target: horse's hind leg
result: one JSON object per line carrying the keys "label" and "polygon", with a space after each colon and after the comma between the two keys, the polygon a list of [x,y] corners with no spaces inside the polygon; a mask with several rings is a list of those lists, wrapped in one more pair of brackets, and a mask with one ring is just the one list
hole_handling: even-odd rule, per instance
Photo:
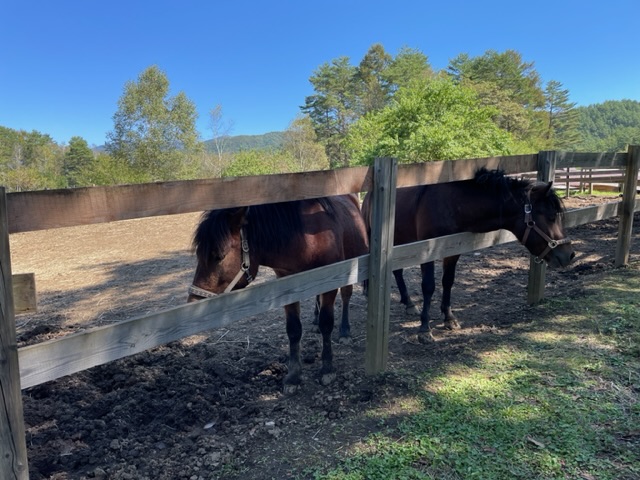
{"label": "horse's hind leg", "polygon": [[320,380],[322,385],[327,385],[335,379],[335,373],[332,360],[333,360],[331,338],[334,325],[334,304],[337,294],[337,290],[332,291],[321,295],[321,303],[319,315],[319,328],[322,335],[323,342],[322,353],[322,365],[320,373]]}
{"label": "horse's hind leg", "polygon": [[400,299],[401,303],[405,305],[405,310],[407,314],[413,315],[417,315],[420,313],[415,305],[411,299],[403,275],[403,269],[399,269],[393,271],[393,272],[400,295]]}
{"label": "horse's hind leg", "polygon": [[344,344],[350,342],[351,338],[350,330],[349,313],[349,309],[350,299],[352,295],[353,289],[353,285],[347,285],[340,288],[340,293],[342,301],[342,308],[341,321],[339,335],[339,342]]}
{"label": "horse's hind leg", "polygon": [[423,308],[421,314],[421,325],[419,329],[418,339],[423,343],[434,341],[431,331],[429,313],[431,300],[435,290],[434,265],[434,262],[429,262],[421,265],[422,280],[421,284],[424,301]]}
{"label": "horse's hind leg", "polygon": [[443,291],[442,297],[441,310],[444,315],[444,324],[445,328],[452,330],[461,328],[458,321],[452,312],[451,305],[451,291],[454,283],[456,266],[460,256],[459,254],[454,256],[446,257],[443,261],[443,275],[442,279]]}
{"label": "horse's hind leg", "polygon": [[286,329],[289,340],[290,348],[288,363],[288,372],[284,379],[284,394],[290,394],[295,393],[298,389],[301,382],[301,369],[302,371],[300,356],[300,342],[302,334],[302,327],[300,319],[300,305],[297,301],[296,303],[287,305],[284,307],[286,319]]}

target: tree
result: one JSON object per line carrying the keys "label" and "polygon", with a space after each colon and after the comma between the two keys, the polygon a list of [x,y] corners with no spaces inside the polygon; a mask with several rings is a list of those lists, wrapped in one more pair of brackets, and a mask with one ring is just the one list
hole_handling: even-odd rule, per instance
{"label": "tree", "polygon": [[533,62],[524,62],[520,53],[513,50],[507,50],[502,53],[489,49],[484,55],[472,58],[467,54],[461,54],[451,60],[447,69],[450,74],[458,84],[464,80],[472,82],[490,82],[496,84],[501,90],[509,92],[514,101],[527,108],[538,109],[544,107],[544,97],[539,74],[535,69]]}
{"label": "tree", "polygon": [[565,149],[573,148],[576,144],[579,136],[577,128],[577,113],[574,108],[576,104],[569,101],[569,89],[562,89],[562,83],[552,80],[547,83],[545,90],[545,109],[547,117],[546,122],[547,126],[546,131],[546,138],[549,142],[550,148]]}
{"label": "tree", "polygon": [[393,58],[384,72],[385,77],[390,86],[392,93],[403,87],[407,87],[416,82],[421,82],[433,77],[434,73],[428,61],[428,57],[418,50],[412,49],[408,47],[402,47],[397,55]]}
{"label": "tree", "polygon": [[321,170],[329,168],[329,162],[323,147],[317,140],[317,136],[313,128],[311,121],[308,116],[299,116],[291,122],[283,137],[283,150],[289,154],[297,164],[297,171],[306,171]]}
{"label": "tree", "polygon": [[67,180],[68,186],[73,187],[90,184],[91,182],[86,177],[90,170],[94,159],[93,151],[89,147],[86,141],[81,137],[75,136],[70,139],[69,145],[64,157],[63,174]]}
{"label": "tree", "polygon": [[370,112],[380,110],[386,106],[391,95],[391,87],[385,74],[393,58],[386,52],[381,44],[374,44],[369,49],[358,66],[354,79],[356,83],[356,90],[359,101],[358,111],[359,115],[365,115]]}
{"label": "tree", "polygon": [[137,82],[127,82],[123,94],[118,103],[118,109],[114,116],[114,130],[108,134],[107,151],[116,159],[126,161],[131,167],[140,172],[145,181],[154,181],[188,177],[194,174],[197,160],[197,154],[201,147],[195,125],[197,114],[194,104],[181,92],[169,98],[169,82],[165,74],[156,66],[151,66],[141,73]]}
{"label": "tree", "polygon": [[576,108],[578,119],[580,139],[576,147],[577,150],[586,151],[621,151],[626,149],[628,144],[640,144],[640,101],[628,100],[606,101],[602,103]]}
{"label": "tree", "polygon": [[310,79],[315,91],[314,95],[306,97],[302,111],[307,114],[312,121],[318,138],[324,145],[332,166],[347,166],[349,159],[343,144],[349,125],[358,118],[357,91],[354,78],[357,73],[356,67],[349,65],[349,57],[341,57],[329,63],[322,64],[314,73]]}
{"label": "tree", "polygon": [[496,113],[494,109],[482,106],[473,90],[446,79],[435,79],[400,89],[394,97],[394,105],[362,118],[352,126],[347,141],[354,164],[369,165],[376,157],[393,156],[403,163],[438,160],[511,154],[512,140],[510,135],[496,126],[492,119]]}
{"label": "tree", "polygon": [[219,177],[228,163],[228,159],[225,158],[226,146],[233,128],[233,121],[226,121],[223,117],[223,107],[219,104],[209,111],[209,125],[212,136],[212,141],[217,159],[215,165],[211,165],[207,170],[211,170],[214,177]]}

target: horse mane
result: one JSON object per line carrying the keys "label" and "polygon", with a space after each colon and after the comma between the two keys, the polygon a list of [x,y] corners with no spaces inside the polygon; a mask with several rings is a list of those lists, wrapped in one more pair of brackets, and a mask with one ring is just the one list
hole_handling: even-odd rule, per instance
{"label": "horse mane", "polygon": [[[503,201],[510,197],[515,198],[528,198],[531,192],[540,189],[547,189],[548,183],[544,182],[540,182],[522,178],[516,178],[505,175],[504,171],[500,169],[490,170],[482,167],[475,172],[474,182],[483,187],[496,192],[500,195]],[[555,193],[554,188],[548,190],[545,200],[549,205],[553,211],[560,213],[564,212],[564,205],[561,199]]]}
{"label": "horse mane", "polygon": [[[318,198],[314,199],[257,205],[248,208],[243,221],[246,229],[250,250],[284,252],[295,238],[301,237],[304,231],[304,225],[302,215],[304,207],[318,203],[330,216],[335,216],[335,210],[333,202],[330,198]],[[239,207],[207,211],[203,214],[193,236],[192,245],[199,260],[204,263],[213,258],[220,259],[231,236],[229,221],[233,215],[239,213]]]}

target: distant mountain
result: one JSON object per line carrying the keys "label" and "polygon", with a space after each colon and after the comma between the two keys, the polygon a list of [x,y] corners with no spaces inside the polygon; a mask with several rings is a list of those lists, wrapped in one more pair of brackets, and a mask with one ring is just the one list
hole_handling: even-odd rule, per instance
{"label": "distant mountain", "polygon": [[[230,136],[226,139],[224,148],[225,152],[232,153],[247,150],[268,150],[281,148],[283,141],[283,132],[271,132],[260,135],[246,135]],[[204,142],[205,146],[208,151],[215,151],[214,140],[208,140]]]}

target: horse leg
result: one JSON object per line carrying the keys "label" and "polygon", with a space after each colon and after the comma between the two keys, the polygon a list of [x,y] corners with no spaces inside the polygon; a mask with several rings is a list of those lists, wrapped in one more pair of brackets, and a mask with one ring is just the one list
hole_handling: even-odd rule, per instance
{"label": "horse leg", "polygon": [[434,265],[434,262],[429,262],[421,265],[422,280],[421,284],[424,301],[421,316],[421,324],[419,331],[418,338],[420,342],[425,343],[434,341],[431,331],[429,313],[431,300],[435,290]]}
{"label": "horse leg", "polygon": [[300,342],[302,335],[302,327],[300,319],[300,304],[298,302],[284,306],[286,320],[286,329],[289,340],[290,348],[288,363],[288,372],[284,379],[284,394],[292,394],[297,391],[301,383],[301,371],[302,369],[300,357]]}
{"label": "horse leg", "polygon": [[454,283],[456,266],[460,255],[454,255],[443,259],[443,273],[442,282],[443,290],[441,307],[441,311],[444,315],[444,327],[450,330],[459,329],[460,326],[456,318],[453,314],[451,308],[451,291]]}
{"label": "horse leg", "polygon": [[340,293],[342,301],[341,324],[340,323],[339,342],[342,344],[346,344],[350,343],[351,337],[350,331],[349,312],[349,305],[353,290],[353,285],[348,285],[340,288]]}
{"label": "horse leg", "polygon": [[403,276],[403,269],[398,270],[394,270],[393,272],[400,295],[400,299],[401,303],[405,305],[405,309],[406,313],[412,315],[416,315],[420,313],[417,308],[411,299]]}
{"label": "horse leg", "polygon": [[329,385],[336,377],[332,361],[333,360],[331,338],[332,332],[334,325],[334,304],[337,293],[337,289],[321,295],[321,303],[319,315],[319,328],[322,335],[323,342],[322,353],[322,365],[320,373],[320,380],[322,385]]}

